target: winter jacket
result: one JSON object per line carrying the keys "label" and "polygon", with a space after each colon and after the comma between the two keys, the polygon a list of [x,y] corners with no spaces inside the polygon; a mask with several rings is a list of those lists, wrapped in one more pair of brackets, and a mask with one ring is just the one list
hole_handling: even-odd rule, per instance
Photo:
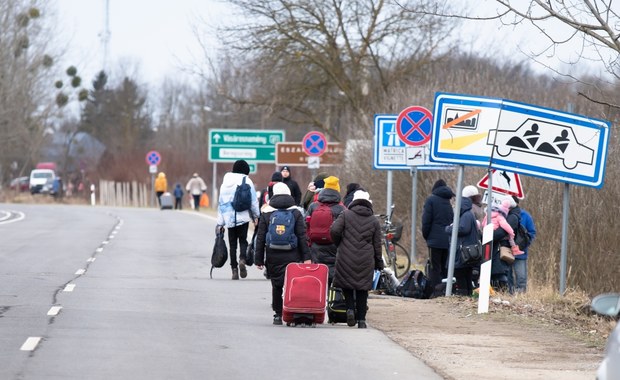
{"label": "winter jacket", "polygon": [[[319,202],[328,204],[332,213],[334,222],[340,214],[346,209],[341,202],[341,196],[336,190],[330,189],[324,189],[319,193],[318,202],[311,203],[307,212],[307,220],[310,220],[314,211],[320,206]],[[333,278],[334,266],[336,259],[337,248],[335,244],[323,244],[311,243],[310,248],[313,262],[326,264],[330,269],[330,278]]]}
{"label": "winter jacket", "polygon": [[[510,264],[508,264],[500,259],[499,250],[500,246],[510,247],[507,237],[510,235],[502,228],[500,227],[493,231],[493,244],[492,261],[491,274],[494,275],[507,274],[509,269]],[[509,225],[515,230],[517,229],[520,217],[520,207],[515,207],[510,210],[506,219]]]}
{"label": "winter jacket", "polygon": [[[527,212],[524,209],[520,208],[520,214],[521,218],[520,222],[525,228],[528,231],[531,238],[530,245],[534,241],[537,232],[535,226],[532,216]],[[524,254],[515,256],[515,260],[526,260],[528,256],[528,251],[529,247],[524,248]]]}
{"label": "winter jacket", "polygon": [[360,290],[372,290],[373,275],[375,269],[383,269],[382,250],[382,239],[380,223],[373,213],[372,204],[365,200],[359,199],[351,202],[349,209],[342,212],[332,225],[330,232],[333,240],[338,248],[337,252],[333,285],[340,288]]}
{"label": "winter jacket", "polygon": [[217,224],[230,228],[247,223],[253,220],[259,216],[258,199],[255,195],[252,199],[251,209],[239,212],[234,211],[232,203],[237,186],[242,184],[243,177],[246,177],[246,184],[250,184],[252,194],[256,194],[253,182],[249,177],[243,174],[227,172],[224,177],[220,189],[218,204]]}
{"label": "winter jacket", "polygon": [[286,184],[289,188],[291,192],[291,196],[292,196],[295,202],[295,205],[300,205],[301,201],[301,192],[299,187],[296,181],[294,181],[290,176],[286,178],[285,179],[284,177],[282,182]]}
{"label": "winter jacket", "polygon": [[[295,205],[292,196],[283,194],[279,194],[272,197],[259,218],[255,252],[255,264],[266,266],[268,276],[273,281],[280,286],[284,286],[284,278],[286,267],[289,263],[302,262],[311,259],[309,248],[305,243],[306,235],[306,230],[304,218],[300,209]],[[295,217],[295,234],[298,240],[297,248],[290,250],[273,250],[266,245],[266,237],[268,230],[269,222],[271,215],[277,209],[282,210],[291,209]]]}
{"label": "winter jacket", "polygon": [[450,200],[454,195],[451,189],[447,186],[439,186],[433,190],[431,195],[426,200],[423,208],[422,221],[422,234],[429,248],[449,249],[449,234],[445,233],[445,228],[453,222],[453,209]]}
{"label": "winter jacket", "polygon": [[155,180],[154,187],[156,192],[166,192],[168,187],[167,185],[167,181],[166,177],[164,173],[160,172]]}
{"label": "winter jacket", "polygon": [[175,186],[174,193],[174,197],[177,198],[182,198],[184,194],[184,192],[180,184],[178,184]]}
{"label": "winter jacket", "polygon": [[[461,261],[460,245],[471,245],[479,242],[479,233],[476,218],[472,210],[472,202],[470,198],[462,198],[460,213],[459,225],[457,235],[457,247],[455,261],[455,268],[458,269],[473,266],[471,265],[466,265]],[[451,237],[453,226],[451,225],[446,227],[446,231]]]}
{"label": "winter jacket", "polygon": [[188,182],[186,185],[186,189],[190,194],[195,195],[199,195],[203,192],[207,190],[207,187],[205,183],[201,177],[192,177]]}
{"label": "winter jacket", "polygon": [[[303,210],[307,210],[309,206],[313,201],[314,195],[315,197],[315,192],[313,191],[308,190],[304,193],[303,200],[301,206],[305,209]],[[323,180],[329,176],[327,173],[318,173],[313,180],[313,182],[316,182],[320,180]]]}
{"label": "winter jacket", "polygon": [[344,195],[343,203],[347,208],[351,202],[352,202],[354,194],[356,191],[362,189],[362,188],[359,184],[353,183],[348,185],[347,186],[347,192],[345,196]]}

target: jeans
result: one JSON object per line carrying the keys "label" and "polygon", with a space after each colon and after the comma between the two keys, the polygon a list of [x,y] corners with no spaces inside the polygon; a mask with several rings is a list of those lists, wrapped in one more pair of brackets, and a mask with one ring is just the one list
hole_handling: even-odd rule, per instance
{"label": "jeans", "polygon": [[240,254],[245,255],[248,245],[247,237],[249,222],[228,229],[229,247],[229,254],[232,268],[235,269],[238,267],[237,254],[236,255],[238,244],[240,249]]}
{"label": "jeans", "polygon": [[527,259],[516,259],[510,269],[508,277],[510,291],[522,292],[526,292],[527,284]]}

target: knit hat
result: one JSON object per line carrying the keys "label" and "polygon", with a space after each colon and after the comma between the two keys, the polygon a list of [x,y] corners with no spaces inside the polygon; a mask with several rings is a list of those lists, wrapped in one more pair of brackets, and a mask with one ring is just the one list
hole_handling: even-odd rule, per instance
{"label": "knit hat", "polygon": [[198,177],[198,173],[193,173],[193,177]]}
{"label": "knit hat", "polygon": [[371,203],[370,197],[368,192],[362,190],[358,190],[354,193],[353,200],[353,201],[358,200],[365,200]]}
{"label": "knit hat", "polygon": [[434,190],[439,187],[446,186],[447,186],[446,181],[442,179],[438,179],[434,184],[432,188],[432,190]]}
{"label": "knit hat", "polygon": [[501,204],[500,208],[504,215],[508,215],[509,211],[511,207],[511,200],[507,199],[504,199]]}
{"label": "knit hat", "polygon": [[249,175],[250,169],[250,168],[248,164],[245,160],[238,160],[234,162],[232,172],[235,173]]}
{"label": "knit hat", "polygon": [[357,190],[361,190],[362,189],[360,185],[361,184],[355,183],[349,183],[346,188],[346,190],[347,194],[348,194]]}
{"label": "knit hat", "polygon": [[273,185],[273,195],[291,195],[290,189],[287,185],[282,182],[278,182]]}
{"label": "knit hat", "polygon": [[271,182],[282,182],[283,180],[283,178],[280,172],[274,172],[271,177]]}
{"label": "knit hat", "polygon": [[462,197],[472,197],[479,194],[478,189],[474,186],[471,185],[464,187],[462,191]]}
{"label": "knit hat", "polygon": [[324,179],[320,179],[316,181],[314,181],[315,188],[318,189],[323,189],[325,185]]}
{"label": "knit hat", "polygon": [[285,170],[290,172],[290,167],[288,166],[283,166],[280,171],[284,171]]}
{"label": "knit hat", "polygon": [[340,192],[339,179],[334,176],[330,176],[324,179],[324,189],[332,189],[338,191],[336,192]]}

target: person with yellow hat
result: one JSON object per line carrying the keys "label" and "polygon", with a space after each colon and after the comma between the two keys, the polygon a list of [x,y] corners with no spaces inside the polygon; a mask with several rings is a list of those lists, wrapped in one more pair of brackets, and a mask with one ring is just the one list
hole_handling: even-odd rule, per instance
{"label": "person with yellow hat", "polygon": [[160,172],[155,180],[154,187],[157,197],[159,206],[160,205],[161,207],[161,197],[163,193],[167,192],[167,181],[166,176],[164,172]]}

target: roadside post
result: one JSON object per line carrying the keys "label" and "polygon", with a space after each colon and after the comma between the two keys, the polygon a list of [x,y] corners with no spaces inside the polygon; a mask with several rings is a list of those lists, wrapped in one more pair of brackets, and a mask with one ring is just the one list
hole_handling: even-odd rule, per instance
{"label": "roadside post", "polygon": [[154,208],[155,202],[155,191],[154,189],[155,175],[157,171],[157,166],[161,161],[161,155],[156,151],[152,150],[147,153],[145,159],[148,166],[149,164],[149,172],[151,175],[151,187],[150,206]]}

